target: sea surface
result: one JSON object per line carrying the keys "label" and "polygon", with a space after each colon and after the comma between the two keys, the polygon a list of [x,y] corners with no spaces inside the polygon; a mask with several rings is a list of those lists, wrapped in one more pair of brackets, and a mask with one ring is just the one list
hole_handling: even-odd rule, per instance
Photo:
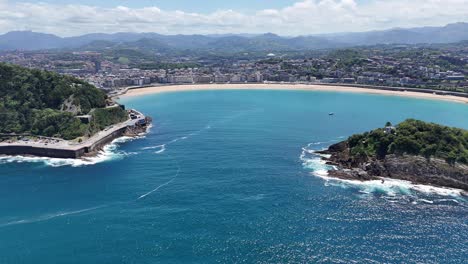
{"label": "sea surface", "polygon": [[468,202],[455,191],[413,185],[400,181],[374,182],[362,184],[332,180],[326,177],[327,168],[314,153],[353,134],[383,126],[388,120],[396,124],[410,117],[468,129],[468,105],[448,102],[376,95],[326,92],[290,91],[205,91],[155,94],[121,99],[128,108],[136,108],[153,117],[155,123],[147,135],[137,139],[118,139],[96,158],[83,161],[13,157],[0,159],[0,263],[468,263]]}

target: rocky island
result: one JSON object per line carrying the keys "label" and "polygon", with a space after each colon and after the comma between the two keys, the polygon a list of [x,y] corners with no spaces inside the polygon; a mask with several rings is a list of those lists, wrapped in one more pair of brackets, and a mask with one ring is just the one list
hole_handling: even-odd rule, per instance
{"label": "rocky island", "polygon": [[151,119],[134,109],[126,110],[124,106],[117,103],[110,98],[102,91],[90,84],[75,78],[46,71],[25,68],[7,64],[0,64],[0,155],[27,155],[58,158],[77,158],[96,154],[104,145],[121,136],[134,136],[145,132]]}
{"label": "rocky island", "polygon": [[412,119],[408,119],[394,127],[388,122],[385,127],[361,134],[354,135],[346,140],[330,146],[327,150],[318,152],[326,155],[325,159],[329,165],[333,165],[336,169],[329,171],[329,176],[338,178],[363,181],[390,178],[405,180],[420,184],[427,184],[436,186],[456,188],[468,191],[468,130],[448,127]]}

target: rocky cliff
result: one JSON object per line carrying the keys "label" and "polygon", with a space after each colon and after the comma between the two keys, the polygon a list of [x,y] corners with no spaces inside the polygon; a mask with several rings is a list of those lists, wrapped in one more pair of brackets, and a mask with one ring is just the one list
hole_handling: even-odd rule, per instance
{"label": "rocky cliff", "polygon": [[411,181],[415,183],[462,189],[468,192],[468,166],[460,163],[450,164],[444,160],[436,158],[427,158],[416,155],[401,155],[391,154],[381,158],[351,155],[351,152],[348,141],[344,141],[330,146],[328,150],[322,151],[319,153],[331,155],[330,158],[325,158],[328,164],[336,166],[337,170],[329,171],[330,176],[345,179],[360,180],[364,181],[377,179],[384,177]]}

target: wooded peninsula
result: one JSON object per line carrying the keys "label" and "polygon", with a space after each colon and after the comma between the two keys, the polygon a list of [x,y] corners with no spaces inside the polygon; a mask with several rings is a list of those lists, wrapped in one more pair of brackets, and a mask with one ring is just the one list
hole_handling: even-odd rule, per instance
{"label": "wooded peninsula", "polygon": [[104,92],[89,84],[76,78],[51,72],[34,69],[23,68],[18,66],[0,63],[0,124],[0,134],[27,134],[54,137],[70,140],[82,137],[89,137],[108,126],[128,119],[128,113],[121,107],[111,107],[117,105],[110,100]]}

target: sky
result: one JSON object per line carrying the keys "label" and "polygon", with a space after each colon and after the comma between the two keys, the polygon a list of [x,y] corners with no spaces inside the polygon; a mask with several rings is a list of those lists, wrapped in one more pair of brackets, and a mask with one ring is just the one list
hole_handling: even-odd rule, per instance
{"label": "sky", "polygon": [[460,22],[468,22],[468,0],[233,0],[117,0],[0,0],[0,33],[18,30],[27,30],[55,34],[61,36],[73,36],[92,33],[139,32],[154,32],[164,34],[217,34],[240,33],[264,33],[268,32],[290,36],[345,32],[357,32],[388,29],[398,27],[442,26],[449,23]]}

